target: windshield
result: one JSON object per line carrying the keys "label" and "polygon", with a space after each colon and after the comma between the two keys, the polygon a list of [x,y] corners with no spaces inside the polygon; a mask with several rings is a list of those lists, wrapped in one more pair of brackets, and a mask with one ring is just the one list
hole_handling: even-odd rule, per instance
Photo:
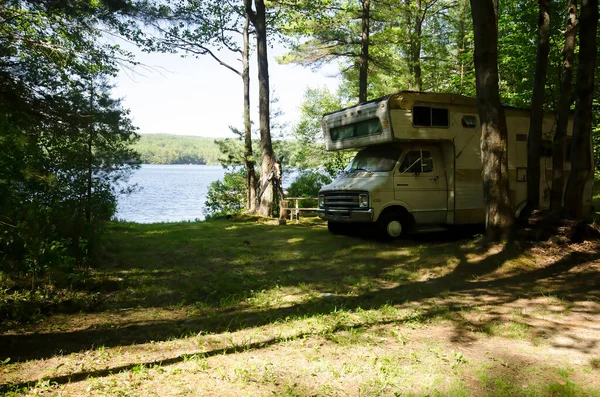
{"label": "windshield", "polygon": [[346,172],[354,172],[361,171],[380,172],[391,171],[394,167],[402,151],[393,147],[372,147],[364,149],[357,154],[349,165],[345,169]]}

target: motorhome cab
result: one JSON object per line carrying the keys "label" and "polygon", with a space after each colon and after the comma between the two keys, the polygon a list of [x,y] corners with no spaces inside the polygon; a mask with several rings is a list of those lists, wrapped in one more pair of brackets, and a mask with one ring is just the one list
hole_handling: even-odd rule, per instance
{"label": "motorhome cab", "polygon": [[[352,161],[335,181],[321,189],[319,196],[319,213],[328,223],[329,230],[334,233],[341,232],[348,223],[374,223],[383,237],[395,238],[415,230],[431,230],[450,225],[483,224],[485,220],[480,148],[481,131],[475,99],[458,95],[410,92],[401,92],[325,115],[322,121],[326,151],[360,149]],[[507,107],[509,182],[511,199],[518,212],[525,206],[527,192],[526,186],[527,138],[529,126],[529,111]],[[549,207],[552,176],[551,141],[556,124],[554,115],[546,115],[543,121],[543,145],[541,161],[540,204],[543,209]],[[591,173],[585,187],[583,207],[588,213],[591,209],[593,177]],[[573,123],[570,119],[568,130],[567,154],[564,166],[567,177],[570,169],[569,146]]]}

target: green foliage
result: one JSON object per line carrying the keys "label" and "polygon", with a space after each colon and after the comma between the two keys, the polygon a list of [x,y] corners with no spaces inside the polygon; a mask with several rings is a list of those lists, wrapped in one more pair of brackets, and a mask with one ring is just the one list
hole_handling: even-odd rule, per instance
{"label": "green foliage", "polygon": [[[54,311],[78,311],[88,309],[97,304],[100,298],[99,293],[85,293],[79,292],[72,288],[57,288],[47,283],[48,284],[33,289],[19,288],[3,288],[0,285],[0,316],[4,321],[15,322],[26,322],[35,320]],[[3,282],[5,287],[7,282]]]}
{"label": "green foliage", "polygon": [[324,141],[321,124],[322,116],[325,114],[342,108],[344,104],[341,99],[325,88],[308,88],[304,95],[304,100],[300,108],[301,114],[300,119],[293,130],[293,134],[299,144],[296,151],[292,153],[291,161],[297,168],[304,169],[316,169],[320,168],[325,169],[330,176],[336,176],[349,162],[356,152],[326,152],[324,148]]}
{"label": "green foliage", "polygon": [[245,209],[246,199],[246,172],[243,168],[225,173],[223,179],[212,182],[208,190],[204,211],[208,219],[231,215],[241,213]]}
{"label": "green foliage", "polygon": [[[227,138],[219,139],[203,137],[160,134],[141,134],[139,141],[135,142],[134,148],[140,155],[142,163],[147,164],[196,164],[221,165],[227,168],[243,166],[243,155],[244,151],[243,142],[238,138]],[[276,155],[284,158],[284,166],[302,169],[311,168],[326,168],[330,164],[317,159],[310,159],[312,151],[322,151],[323,141],[313,137],[314,142],[309,148],[303,140],[296,139],[292,140],[286,139],[274,140],[272,144]],[[254,155],[252,159],[255,163],[259,163],[260,157],[260,143],[257,139],[252,142]],[[341,165],[333,165],[327,169],[337,170],[345,167],[348,161],[344,161]],[[315,116],[314,120],[306,120],[320,126],[320,116]],[[331,157],[332,162],[336,155],[330,152],[327,156]],[[312,132],[322,135],[319,127]]]}
{"label": "green foliage", "polygon": [[104,44],[100,39],[103,31],[124,28],[119,21],[125,9],[99,2],[61,2],[7,1],[0,4],[0,62],[2,69],[0,76],[0,196],[0,253],[5,271],[20,279],[26,279],[32,291],[40,280],[47,284],[54,273],[70,273],[77,267],[89,267],[98,232],[115,211],[117,186],[121,186],[138,163],[137,154],[128,146],[137,139],[135,129],[119,101],[111,98],[109,79],[116,73],[117,59],[124,61],[128,55],[115,46]]}
{"label": "green foliage", "polygon": [[[423,90],[462,93],[474,93],[473,50],[472,27],[468,0],[423,0],[418,7],[416,2],[401,2],[379,1],[370,3],[369,67],[368,86],[369,98],[374,98],[404,89],[415,89],[414,75],[415,64],[418,60],[422,72]],[[316,69],[327,63],[338,62],[343,80],[340,89],[342,96],[353,102],[358,96],[359,57],[361,44],[362,12],[360,2],[343,0],[310,2],[298,1],[287,7],[291,9],[290,17],[282,28],[298,40],[289,53],[277,60],[283,63],[296,63]]]}
{"label": "green foliage", "polygon": [[288,196],[295,197],[316,197],[322,186],[331,183],[331,178],[321,172],[308,170],[309,171],[303,171],[290,186],[288,190]]}
{"label": "green foliage", "polygon": [[[287,196],[290,197],[305,197],[303,198],[317,197],[318,193],[322,186],[331,183],[331,178],[319,171],[308,170],[300,173],[300,174],[287,190],[288,191]],[[317,204],[313,201],[311,204],[311,200],[304,200],[299,202],[299,206],[306,208],[314,207]]]}
{"label": "green foliage", "polygon": [[135,145],[135,149],[140,153],[141,159],[144,164],[198,164],[219,165],[219,160],[220,154],[219,147],[221,140],[216,140],[213,138],[190,136],[183,136],[163,134],[143,134]]}

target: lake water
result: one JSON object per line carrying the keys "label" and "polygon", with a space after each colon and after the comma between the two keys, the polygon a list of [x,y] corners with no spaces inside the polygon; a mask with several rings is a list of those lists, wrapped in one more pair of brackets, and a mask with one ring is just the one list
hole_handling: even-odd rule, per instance
{"label": "lake water", "polygon": [[[145,164],[130,178],[130,184],[138,184],[138,190],[130,195],[123,195],[119,197],[116,218],[120,220],[142,223],[187,221],[188,220],[204,219],[204,204],[210,183],[223,177],[226,171],[221,166],[191,165],[149,165]],[[290,183],[298,174],[292,171],[286,174],[283,183],[285,189]]]}
{"label": "lake water", "polygon": [[203,209],[206,196],[210,183],[223,177],[225,170],[219,166],[193,165],[142,165],[140,169],[133,174],[130,183],[138,185],[138,191],[128,195],[120,196],[116,217],[121,220],[142,223],[183,221],[187,220],[204,219]]}

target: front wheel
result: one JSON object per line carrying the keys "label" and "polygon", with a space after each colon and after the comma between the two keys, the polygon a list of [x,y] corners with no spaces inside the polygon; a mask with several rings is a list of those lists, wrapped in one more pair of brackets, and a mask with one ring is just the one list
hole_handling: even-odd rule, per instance
{"label": "front wheel", "polygon": [[378,235],[382,239],[388,241],[394,240],[404,236],[408,233],[410,224],[408,215],[397,212],[389,212],[381,216],[377,222]]}

